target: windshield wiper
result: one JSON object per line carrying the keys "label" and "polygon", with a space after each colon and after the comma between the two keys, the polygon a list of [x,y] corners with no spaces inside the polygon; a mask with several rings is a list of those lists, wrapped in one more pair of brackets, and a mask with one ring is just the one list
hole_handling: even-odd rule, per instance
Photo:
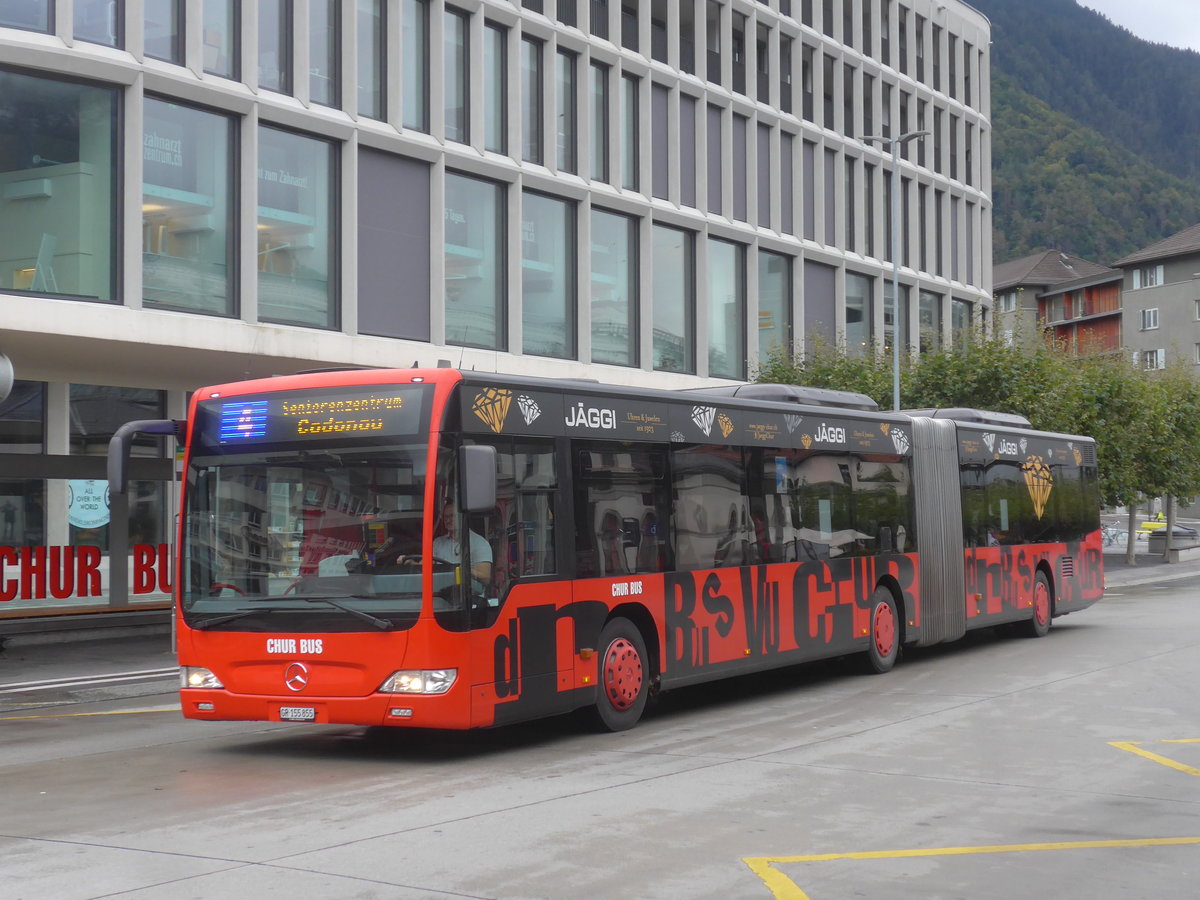
{"label": "windshield wiper", "polygon": [[228,614],[217,616],[191,626],[195,629],[200,630],[204,630],[220,624],[226,623],[256,614],[266,614],[278,611],[277,607],[264,607],[256,609],[249,609],[239,610]]}
{"label": "windshield wiper", "polygon": [[303,601],[307,603],[325,603],[371,624],[380,630],[389,631],[395,629],[395,623],[391,620],[379,618],[366,612],[344,604],[330,597],[302,597]]}

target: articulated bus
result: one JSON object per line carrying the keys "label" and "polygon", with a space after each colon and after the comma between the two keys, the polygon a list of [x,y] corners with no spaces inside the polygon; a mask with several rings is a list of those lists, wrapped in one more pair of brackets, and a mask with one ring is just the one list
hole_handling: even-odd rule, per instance
{"label": "articulated bus", "polygon": [[187,422],[130,422],[113,440],[109,461],[112,490],[122,490],[127,443],[134,431],[175,431],[186,444],[177,571],[177,635],[183,715],[198,720],[252,720],[454,729],[496,726],[589,707],[602,729],[632,728],[656,691],[823,658],[860,654],[867,670],[891,670],[903,647],[954,641],[971,629],[1000,626],[1042,637],[1054,619],[1100,600],[1103,578],[1095,443],[1087,437],[1037,432],[1021,417],[966,409],[883,412],[864,395],[756,383],[676,392],[442,369],[322,371],[216,386],[195,392]]}

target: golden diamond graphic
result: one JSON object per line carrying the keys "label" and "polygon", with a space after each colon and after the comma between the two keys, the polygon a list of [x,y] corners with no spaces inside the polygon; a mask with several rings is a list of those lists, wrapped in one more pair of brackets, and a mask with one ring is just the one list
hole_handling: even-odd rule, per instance
{"label": "golden diamond graphic", "polygon": [[1044,513],[1046,503],[1053,487],[1053,479],[1050,468],[1045,464],[1043,458],[1039,456],[1030,456],[1022,466],[1025,482],[1029,491],[1037,518],[1041,519]]}
{"label": "golden diamond graphic", "polygon": [[512,399],[512,391],[505,389],[489,388],[476,395],[473,403],[472,410],[489,428],[498,434],[502,432],[504,424]]}
{"label": "golden diamond graphic", "polygon": [[813,441],[812,436],[808,434],[804,434],[801,438],[801,442],[805,450],[807,450],[811,448]]}
{"label": "golden diamond graphic", "polygon": [[1077,448],[1073,448],[1073,452],[1076,466],[1083,466],[1083,460],[1081,451]]}
{"label": "golden diamond graphic", "polygon": [[723,436],[728,438],[734,427],[733,423],[729,417],[723,413],[718,416],[717,421]]}
{"label": "golden diamond graphic", "polygon": [[884,435],[888,435],[890,428],[890,423],[880,423],[880,427],[881,431]]}

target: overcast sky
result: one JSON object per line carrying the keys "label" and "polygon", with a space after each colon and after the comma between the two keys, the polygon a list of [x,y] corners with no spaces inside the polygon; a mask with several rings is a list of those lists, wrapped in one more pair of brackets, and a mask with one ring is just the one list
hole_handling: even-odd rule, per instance
{"label": "overcast sky", "polygon": [[1127,29],[1137,36],[1152,42],[1200,51],[1200,4],[1195,0],[1077,0],[1080,5],[1100,12],[1111,21]]}

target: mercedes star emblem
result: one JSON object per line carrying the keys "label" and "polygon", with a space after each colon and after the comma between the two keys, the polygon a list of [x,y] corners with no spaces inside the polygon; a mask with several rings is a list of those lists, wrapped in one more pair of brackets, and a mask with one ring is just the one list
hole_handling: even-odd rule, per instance
{"label": "mercedes star emblem", "polygon": [[285,672],[285,683],[288,688],[294,692],[298,692],[304,689],[307,685],[309,681],[309,669],[303,662],[294,662],[288,666]]}

